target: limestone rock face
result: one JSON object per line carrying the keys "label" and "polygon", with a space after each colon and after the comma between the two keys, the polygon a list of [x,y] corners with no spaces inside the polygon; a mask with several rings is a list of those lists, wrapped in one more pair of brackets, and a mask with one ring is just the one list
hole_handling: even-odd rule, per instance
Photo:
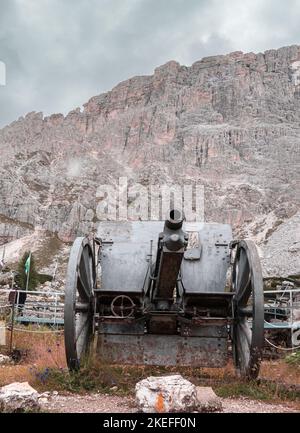
{"label": "limestone rock face", "polygon": [[170,375],[172,376],[153,377],[149,377],[137,383],[135,388],[136,392],[136,402],[138,407],[142,412],[149,413],[186,412],[190,412],[194,410],[197,405],[196,402],[196,387],[190,382],[186,380],[180,375]]}
{"label": "limestone rock face", "polygon": [[[205,187],[204,217],[206,221],[225,222],[232,224],[236,238],[246,235],[256,239],[263,246],[266,240],[270,247],[266,253],[278,254],[277,246],[272,253],[273,242],[268,234],[281,230],[299,210],[300,196],[299,178],[300,174],[300,46],[295,45],[257,54],[237,52],[226,55],[203,58],[188,68],[173,61],[157,68],[152,76],[135,77],[121,83],[107,93],[92,97],[84,106],[84,110],[76,109],[65,116],[59,113],[45,118],[42,113],[30,113],[0,130],[0,244],[18,238],[31,235],[37,226],[57,235],[64,241],[72,241],[76,235],[86,234],[96,228],[98,222],[96,209],[102,198],[96,195],[98,187],[103,184],[117,186],[119,177],[126,176],[130,182],[139,182],[145,186],[153,184],[184,184],[197,183]],[[282,268],[283,276],[299,273],[299,264],[295,270]],[[272,267],[267,264],[266,275]],[[287,253],[295,256],[294,250]]]}
{"label": "limestone rock face", "polygon": [[38,399],[39,395],[37,391],[34,389],[26,382],[18,383],[20,382],[15,382],[0,388],[0,412],[8,413],[17,412],[27,412],[32,411],[36,412],[40,410],[40,405]]}
{"label": "limestone rock face", "polygon": [[266,276],[271,277],[277,276],[278,277],[290,275],[298,275],[299,279],[300,261],[300,212],[299,212],[287,220],[283,223],[279,225],[275,231],[270,231],[268,236],[265,242],[262,246],[263,255],[262,264]]}

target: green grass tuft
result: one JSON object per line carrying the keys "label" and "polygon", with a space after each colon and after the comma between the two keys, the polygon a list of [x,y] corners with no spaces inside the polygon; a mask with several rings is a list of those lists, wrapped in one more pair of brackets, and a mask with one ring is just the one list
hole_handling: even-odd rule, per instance
{"label": "green grass tuft", "polygon": [[246,397],[257,400],[270,401],[287,400],[298,401],[300,398],[300,392],[296,390],[286,388],[278,384],[258,381],[251,381],[247,382],[241,381],[235,381],[231,383],[223,384],[215,388],[215,391],[218,396],[223,398],[232,397]]}
{"label": "green grass tuft", "polygon": [[291,365],[292,365],[300,367],[300,351],[299,351],[292,353],[287,356],[286,355],[285,362],[287,363]]}

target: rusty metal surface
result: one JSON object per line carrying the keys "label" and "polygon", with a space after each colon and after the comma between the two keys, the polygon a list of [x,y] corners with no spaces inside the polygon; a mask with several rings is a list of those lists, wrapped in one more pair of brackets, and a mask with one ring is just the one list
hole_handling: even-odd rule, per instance
{"label": "rusty metal surface", "polygon": [[205,367],[221,367],[227,364],[227,338],[193,337],[186,338],[181,336],[161,335],[146,335],[142,336],[130,335],[121,335],[104,334],[98,335],[97,348],[97,353],[101,362],[136,365],[178,366]]}
{"label": "rusty metal surface", "polygon": [[181,335],[185,336],[198,337],[220,338],[227,338],[228,336],[228,332],[227,325],[223,325],[219,326],[215,325],[205,326],[206,325],[198,326],[193,326],[191,327],[187,325],[182,325],[181,330]]}
{"label": "rusty metal surface", "polygon": [[121,323],[112,321],[103,321],[105,322],[100,322],[99,325],[98,332],[102,334],[107,334],[105,333],[114,334],[121,334],[140,335],[144,335],[144,329],[145,325],[144,321],[140,321],[138,322],[136,321],[131,323],[125,322]]}
{"label": "rusty metal surface", "polygon": [[177,316],[175,315],[158,315],[152,314],[150,319],[148,323],[148,332],[151,334],[173,334],[171,335],[177,334]]}

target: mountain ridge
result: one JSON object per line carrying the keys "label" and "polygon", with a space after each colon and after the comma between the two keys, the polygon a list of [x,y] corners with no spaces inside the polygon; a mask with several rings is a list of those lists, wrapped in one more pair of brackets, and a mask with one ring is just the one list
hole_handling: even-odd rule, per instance
{"label": "mountain ridge", "polygon": [[[93,97],[80,108],[73,109],[65,116],[59,113],[48,116],[33,111],[0,130],[0,146],[2,157],[0,163],[0,216],[0,243],[27,235],[34,229],[24,225],[39,226],[55,234],[63,241],[69,241],[79,234],[86,234],[96,228],[97,186],[106,183],[116,185],[119,177],[126,175],[131,182],[169,184],[200,183],[205,187],[205,220],[232,223],[236,237],[247,235],[256,238],[261,246],[261,255],[277,230],[299,213],[300,61],[300,46],[294,45],[258,54],[235,52],[224,55],[205,57],[189,66],[182,66],[174,60],[156,68],[153,75],[133,77],[118,84],[110,91]],[[297,234],[294,251],[287,253],[287,263],[291,254],[298,254]],[[273,262],[269,269],[277,269]]]}

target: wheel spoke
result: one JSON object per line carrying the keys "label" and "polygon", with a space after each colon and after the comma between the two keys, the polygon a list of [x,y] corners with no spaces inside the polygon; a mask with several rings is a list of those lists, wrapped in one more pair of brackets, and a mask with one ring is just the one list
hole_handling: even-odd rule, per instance
{"label": "wheel spoke", "polygon": [[240,362],[240,368],[242,373],[246,375],[246,371],[249,364],[250,356],[250,348],[246,337],[242,329],[238,326],[237,333],[237,335],[238,357]]}
{"label": "wheel spoke", "polygon": [[249,269],[249,265],[246,253],[241,247],[240,251],[238,264],[237,285],[236,289],[238,294],[246,288],[249,281],[250,274]]}
{"label": "wheel spoke", "polygon": [[78,332],[76,332],[76,336],[75,340],[76,344],[79,338],[82,333],[83,329],[86,327],[90,320],[89,316],[87,316],[87,317],[83,323],[84,324],[81,324]]}
{"label": "wheel spoke", "polygon": [[85,264],[83,258],[83,256],[80,261],[79,268],[79,273],[84,286],[86,288],[88,292],[90,291],[90,287],[88,274],[86,270]]}
{"label": "wheel spoke", "polygon": [[240,329],[243,334],[244,335],[245,335],[246,340],[249,347],[251,346],[252,335],[251,330],[246,320],[244,320],[239,323],[239,325]]}
{"label": "wheel spoke", "polygon": [[241,288],[237,295],[237,299],[239,304],[242,306],[246,306],[248,301],[251,294],[252,289],[251,284],[251,276],[249,273],[248,278],[248,279],[244,287],[242,288]]}
{"label": "wheel spoke", "polygon": [[91,261],[89,253],[90,252],[86,249],[84,249],[83,252],[83,259],[85,271],[87,278],[88,284],[90,288],[91,291],[93,287],[92,279],[91,266]]}
{"label": "wheel spoke", "polygon": [[82,276],[80,269],[78,272],[78,284],[77,288],[80,296],[82,299],[89,299],[90,295],[90,291],[88,285],[87,286],[87,281],[83,275]]}

